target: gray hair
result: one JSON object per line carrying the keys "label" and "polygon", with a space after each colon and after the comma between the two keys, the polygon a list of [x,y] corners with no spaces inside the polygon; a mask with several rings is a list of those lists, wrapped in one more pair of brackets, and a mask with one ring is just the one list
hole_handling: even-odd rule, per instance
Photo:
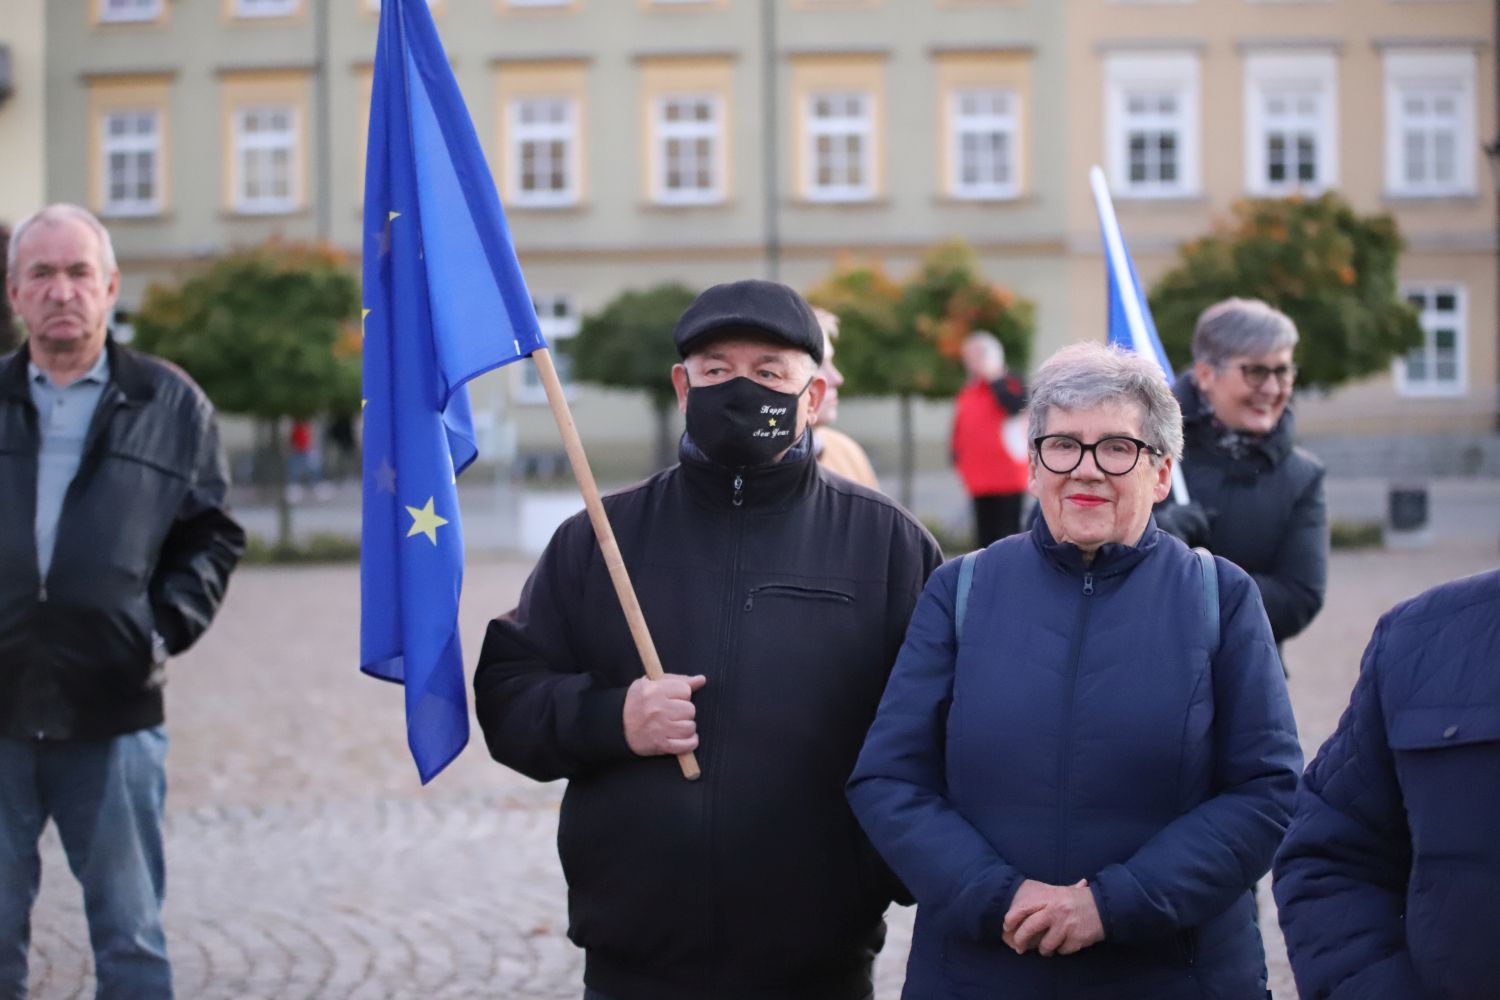
{"label": "gray hair", "polygon": [[1220,370],[1233,358],[1243,356],[1257,357],[1294,347],[1298,341],[1298,333],[1292,319],[1263,301],[1255,299],[1229,298],[1207,308],[1197,320],[1192,341],[1192,354],[1195,362],[1204,362]]}
{"label": "gray hair", "polygon": [[1004,349],[999,340],[991,333],[981,330],[974,332],[967,336],[963,342],[962,348],[965,352],[974,347],[981,348],[987,360],[991,361],[995,367],[1003,369],[1005,364]]}
{"label": "gray hair", "polygon": [[38,224],[56,224],[67,221],[78,221],[90,228],[97,235],[100,245],[100,267],[106,280],[117,271],[117,261],[108,230],[93,213],[78,205],[69,203],[54,203],[43,208],[22,220],[11,233],[6,258],[8,281],[15,282],[19,280],[16,271],[18,248],[27,231]]}
{"label": "gray hair", "polygon": [[1112,403],[1134,403],[1141,413],[1140,433],[1143,440],[1177,461],[1181,456],[1183,441],[1181,408],[1158,364],[1129,351],[1093,342],[1081,342],[1064,347],[1051,356],[1036,373],[1030,393],[1028,437],[1033,441],[1046,433],[1047,420],[1052,410],[1081,411]]}

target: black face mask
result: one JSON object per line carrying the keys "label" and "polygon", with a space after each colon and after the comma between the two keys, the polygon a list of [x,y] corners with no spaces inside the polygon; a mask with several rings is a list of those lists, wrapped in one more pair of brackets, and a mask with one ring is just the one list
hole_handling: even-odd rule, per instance
{"label": "black face mask", "polygon": [[812,379],[797,394],[778,392],[742,376],[711,386],[689,387],[686,412],[686,427],[691,440],[712,460],[731,469],[769,464],[795,443],[798,401],[811,383]]}

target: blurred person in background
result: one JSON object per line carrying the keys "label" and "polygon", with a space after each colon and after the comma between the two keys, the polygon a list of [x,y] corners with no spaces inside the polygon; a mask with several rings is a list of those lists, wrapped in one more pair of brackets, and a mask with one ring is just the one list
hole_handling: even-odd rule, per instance
{"label": "blurred person in background", "polygon": [[991,333],[978,330],[965,339],[961,355],[969,379],[956,398],[950,449],[952,460],[972,502],[975,525],[975,548],[983,548],[998,539],[1019,532],[1028,479],[1027,453],[1024,418],[1020,416],[1026,405],[1026,388],[1020,377],[1006,370],[1003,346]]}
{"label": "blurred person in background", "polygon": [[828,426],[838,418],[839,389],[846,379],[834,364],[833,358],[839,326],[838,317],[826,309],[813,308],[824,337],[824,353],[820,371],[828,384],[813,432],[815,453],[819,464],[825,469],[872,489],[879,489],[879,483],[868,456],[860,445],[847,435]]}
{"label": "blurred person in background", "polygon": [[1166,503],[1156,509],[1157,524],[1192,546],[1202,546],[1243,568],[1257,584],[1277,645],[1303,631],[1322,607],[1326,588],[1329,534],[1322,465],[1313,455],[1295,445],[1295,424],[1290,402],[1297,371],[1292,355],[1299,336],[1291,319],[1262,301],[1233,298],[1206,309],[1197,322],[1193,338],[1193,366],[1173,387],[1182,407],[1185,441],[1182,468],[1191,502],[1185,505]]}

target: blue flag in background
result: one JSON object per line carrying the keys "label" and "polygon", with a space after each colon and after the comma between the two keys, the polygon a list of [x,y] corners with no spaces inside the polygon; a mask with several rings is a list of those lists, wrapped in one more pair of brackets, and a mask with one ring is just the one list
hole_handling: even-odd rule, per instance
{"label": "blue flag in background", "polygon": [[[1141,356],[1154,359],[1161,368],[1169,385],[1175,379],[1172,367],[1158,336],[1146,297],[1143,293],[1117,219],[1103,171],[1095,165],[1090,172],[1090,181],[1096,204],[1104,247],[1108,301],[1108,321],[1107,342],[1128,349]],[[1174,464],[1172,471],[1172,495],[1178,504],[1189,503],[1189,496],[1180,465]]]}
{"label": "blue flag in background", "polygon": [[1174,374],[1155,327],[1147,300],[1142,290],[1116,217],[1102,171],[1095,167],[1091,173],[1091,182],[1096,200],[1105,252],[1108,294],[1108,328],[1107,341],[1157,361],[1170,383]]}
{"label": "blue flag in background", "polygon": [[455,478],[477,455],[465,382],[545,346],[482,150],[425,1],[383,0],[374,69],[364,203],[363,266],[364,343],[363,502],[361,565],[361,670],[405,686],[408,743],[424,784],[441,771],[465,746],[469,732],[465,676],[457,626],[464,557]]}

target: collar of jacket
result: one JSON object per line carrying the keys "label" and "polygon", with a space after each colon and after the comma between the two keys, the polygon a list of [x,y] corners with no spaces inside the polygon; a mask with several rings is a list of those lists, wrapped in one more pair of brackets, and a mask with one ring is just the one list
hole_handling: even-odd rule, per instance
{"label": "collar of jacket", "polygon": [[[1172,388],[1181,406],[1185,436],[1196,444],[1212,451],[1218,451],[1218,432],[1213,412],[1198,387],[1192,374],[1189,370],[1178,379]],[[1280,465],[1293,451],[1295,432],[1295,416],[1289,403],[1273,431],[1261,437],[1250,439],[1250,453],[1259,456],[1272,466]]]}
{"label": "collar of jacket", "polygon": [[[144,403],[154,395],[154,382],[148,368],[134,351],[119,344],[109,334],[105,343],[110,376],[108,386],[117,387],[127,403]],[[30,390],[27,383],[27,365],[30,360],[29,343],[23,343],[19,348],[0,360],[0,395],[30,402]]]}
{"label": "collar of jacket", "polygon": [[[770,465],[734,470],[708,459],[684,431],[679,446],[680,467],[691,496],[700,504],[711,509],[773,511],[789,508],[810,493],[819,478],[809,428],[795,446],[779,461]],[[736,505],[734,483],[737,475],[743,479],[740,489],[741,503]]]}
{"label": "collar of jacket", "polygon": [[1158,543],[1159,534],[1154,516],[1150,518],[1142,535],[1136,544],[1108,543],[1098,549],[1092,562],[1086,565],[1081,550],[1071,543],[1059,543],[1052,536],[1044,518],[1039,514],[1034,519],[1031,531],[1031,540],[1046,560],[1071,575],[1081,576],[1088,572],[1098,579],[1126,573],[1152,552]]}

